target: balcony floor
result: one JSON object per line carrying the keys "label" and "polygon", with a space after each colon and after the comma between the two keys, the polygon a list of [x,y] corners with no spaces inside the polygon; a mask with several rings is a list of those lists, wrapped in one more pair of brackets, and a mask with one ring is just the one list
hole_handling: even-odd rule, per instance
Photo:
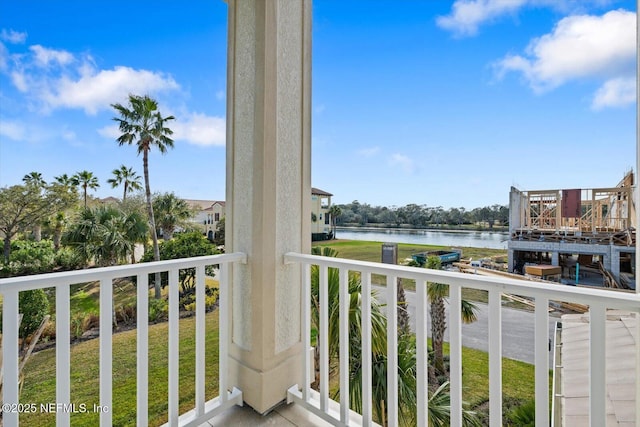
{"label": "balcony floor", "polygon": [[305,409],[295,404],[282,404],[265,415],[261,415],[248,406],[234,406],[222,414],[207,422],[200,427],[221,426],[250,427],[272,426],[279,427],[305,426],[314,427],[328,427],[332,425],[324,421]]}

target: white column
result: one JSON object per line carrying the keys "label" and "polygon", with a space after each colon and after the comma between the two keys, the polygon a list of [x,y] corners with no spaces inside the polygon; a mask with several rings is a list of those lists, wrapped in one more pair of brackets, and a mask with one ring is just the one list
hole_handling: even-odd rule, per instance
{"label": "white column", "polygon": [[227,140],[227,252],[238,251],[248,254],[248,264],[234,267],[231,272],[232,308],[229,321],[232,326],[229,365],[229,384],[242,390],[245,402],[259,412],[264,413],[285,398],[287,389],[295,384],[302,384],[302,356],[310,344],[301,342],[301,272],[299,266],[283,264],[283,256],[287,251],[310,252],[310,186],[311,26],[311,0],[229,0]]}

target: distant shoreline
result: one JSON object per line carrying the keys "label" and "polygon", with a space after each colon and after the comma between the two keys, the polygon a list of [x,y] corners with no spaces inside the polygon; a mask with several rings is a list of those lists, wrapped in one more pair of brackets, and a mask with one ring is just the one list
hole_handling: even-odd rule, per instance
{"label": "distant shoreline", "polygon": [[428,231],[434,232],[455,233],[484,232],[508,234],[508,227],[500,226],[493,229],[483,228],[412,228],[380,226],[380,227],[368,225],[366,226],[337,226],[335,230],[352,231],[403,231],[413,233]]}

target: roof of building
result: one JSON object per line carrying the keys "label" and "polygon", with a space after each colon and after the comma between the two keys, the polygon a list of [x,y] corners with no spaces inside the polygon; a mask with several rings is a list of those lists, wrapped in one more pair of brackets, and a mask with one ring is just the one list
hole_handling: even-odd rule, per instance
{"label": "roof of building", "polygon": [[332,194],[317,188],[313,187],[312,187],[311,191],[312,195],[328,196],[330,197],[334,195]]}
{"label": "roof of building", "polygon": [[213,200],[205,200],[189,199],[185,199],[185,202],[192,207],[195,208],[202,210],[206,210],[211,207],[215,204],[219,204],[223,207],[225,207],[225,201]]}
{"label": "roof of building", "polygon": [[[635,368],[635,333],[638,320],[630,313],[610,310],[607,314],[606,329],[606,391],[607,425],[624,426],[635,426],[637,405],[635,395],[637,374],[633,375]],[[589,348],[590,344],[589,325],[589,314],[562,315],[561,356],[560,365],[562,366],[561,381],[561,407],[562,425],[589,425],[589,375],[590,367]]]}

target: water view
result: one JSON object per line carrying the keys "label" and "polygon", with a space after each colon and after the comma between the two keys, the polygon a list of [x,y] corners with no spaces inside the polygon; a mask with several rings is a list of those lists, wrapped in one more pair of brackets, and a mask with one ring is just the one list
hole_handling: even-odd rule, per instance
{"label": "water view", "polygon": [[406,243],[436,245],[456,247],[470,247],[500,249],[506,249],[507,245],[508,233],[504,232],[472,231],[444,231],[422,230],[383,229],[377,230],[354,228],[344,228],[338,227],[336,237],[340,239],[375,241],[397,243]]}

